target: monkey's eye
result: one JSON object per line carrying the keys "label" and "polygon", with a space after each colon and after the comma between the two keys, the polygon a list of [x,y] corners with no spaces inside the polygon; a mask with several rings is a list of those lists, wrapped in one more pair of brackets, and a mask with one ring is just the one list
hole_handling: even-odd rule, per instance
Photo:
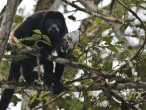
{"label": "monkey's eye", "polygon": [[47,22],[49,24],[51,24],[53,22],[50,18]]}
{"label": "monkey's eye", "polygon": [[60,22],[58,21],[55,23],[60,24]]}
{"label": "monkey's eye", "polygon": [[50,21],[49,19],[48,23],[52,23],[51,19]]}

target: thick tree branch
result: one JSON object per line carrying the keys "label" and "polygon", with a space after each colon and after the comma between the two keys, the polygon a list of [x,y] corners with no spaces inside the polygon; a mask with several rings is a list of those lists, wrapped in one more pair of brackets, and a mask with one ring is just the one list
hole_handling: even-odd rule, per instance
{"label": "thick tree branch", "polygon": [[20,0],[8,0],[7,3],[3,19],[1,24],[0,33],[0,61],[1,61],[6,47],[9,36],[11,29],[11,28],[14,18],[16,11],[19,1]]}
{"label": "thick tree branch", "polygon": [[[146,89],[146,85],[143,81],[143,83],[136,83],[131,82],[127,83],[117,83],[115,87],[114,83],[113,85],[106,85],[106,86],[100,83],[96,84],[88,84],[77,86],[65,86],[65,91],[73,92],[86,91],[90,91],[105,90],[105,89],[112,90],[116,90],[131,89]],[[0,88],[15,89],[27,89],[32,90],[47,91],[51,91],[51,93],[53,89],[52,86],[48,87],[48,86],[35,83],[31,84],[29,84],[25,82],[8,82],[4,83],[2,80],[0,83]]]}

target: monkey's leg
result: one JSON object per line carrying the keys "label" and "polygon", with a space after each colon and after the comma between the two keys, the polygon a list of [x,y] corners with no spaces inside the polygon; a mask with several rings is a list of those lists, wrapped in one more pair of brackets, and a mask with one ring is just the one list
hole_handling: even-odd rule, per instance
{"label": "monkey's leg", "polygon": [[[56,63],[55,71],[55,75],[54,73],[56,80],[54,81],[54,85],[53,92],[54,94],[58,94],[62,92],[64,88],[63,84],[60,82],[61,77],[63,76],[63,72],[65,67],[66,66],[58,63]],[[66,58],[64,53],[60,52],[58,52],[58,56],[62,58]]]}
{"label": "monkey's leg", "polygon": [[35,79],[38,79],[38,75],[37,71],[35,71],[33,70],[36,65],[36,58],[26,58],[28,59],[24,59],[22,62],[22,73],[26,82],[29,83],[31,83],[35,81]]}
{"label": "monkey's leg", "polygon": [[[7,110],[5,109],[9,106],[8,105],[10,102],[14,92],[15,92],[15,89],[5,89],[1,97],[0,106],[0,110]],[[18,81],[20,77],[20,64],[17,62],[11,62],[9,73],[9,75],[7,81],[14,81],[12,80]]]}
{"label": "monkey's leg", "polygon": [[44,74],[44,78],[43,76],[44,84],[50,85],[54,82],[55,78],[54,80],[53,67],[53,62],[51,61],[46,60],[43,62]]}

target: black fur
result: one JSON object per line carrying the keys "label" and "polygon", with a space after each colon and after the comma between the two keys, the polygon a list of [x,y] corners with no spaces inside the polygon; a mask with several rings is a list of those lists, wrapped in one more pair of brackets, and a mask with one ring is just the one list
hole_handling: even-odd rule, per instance
{"label": "black fur", "polygon": [[[61,52],[59,48],[58,48],[61,42],[61,40],[68,31],[63,15],[59,12],[55,11],[40,11],[42,12],[38,12],[33,15],[29,17],[15,30],[14,35],[17,39],[19,39],[32,36],[35,33],[31,30],[39,29],[42,33],[43,35],[47,35],[50,38],[52,46],[50,46],[41,42],[40,41],[37,45],[40,47],[41,47],[40,53],[41,53],[40,63],[43,64],[44,72],[43,78],[44,84],[51,85],[53,82],[54,84],[53,93],[56,94],[58,94],[63,91],[63,84],[59,82],[63,74],[64,68],[65,66],[61,64],[56,64],[55,71],[55,73],[53,73],[53,62],[46,60],[47,56],[55,49],[57,48],[58,50],[58,56],[64,58],[66,58],[65,57],[64,53]],[[36,57],[28,54],[31,58],[27,58],[18,62],[16,61],[12,61],[11,64],[9,74],[7,81],[11,81],[14,80],[18,81],[20,76],[20,68],[22,68],[22,73],[26,82],[30,83],[34,82],[35,79],[38,79],[38,76],[37,71],[33,71],[34,67],[36,67],[37,63],[36,62]],[[7,107],[12,97],[15,90],[11,89],[5,89],[0,102],[0,110],[6,110]],[[24,40],[26,41],[21,42],[25,45],[29,46],[33,46],[35,42],[33,41],[28,41]]]}

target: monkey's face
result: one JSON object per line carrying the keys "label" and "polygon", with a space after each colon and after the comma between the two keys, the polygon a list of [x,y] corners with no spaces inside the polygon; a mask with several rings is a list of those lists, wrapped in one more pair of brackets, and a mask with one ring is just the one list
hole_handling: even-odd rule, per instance
{"label": "monkey's face", "polygon": [[62,33],[64,31],[62,31],[64,28],[65,27],[61,21],[62,20],[56,19],[52,19],[50,18],[46,20],[45,25],[45,31],[48,36],[50,39],[52,44],[58,44],[61,40],[62,36],[63,38]]}
{"label": "monkey's face", "polygon": [[58,36],[58,35],[60,32],[62,25],[61,21],[59,20],[48,19],[45,24],[46,26],[46,30],[48,34],[50,37],[53,36]]}

